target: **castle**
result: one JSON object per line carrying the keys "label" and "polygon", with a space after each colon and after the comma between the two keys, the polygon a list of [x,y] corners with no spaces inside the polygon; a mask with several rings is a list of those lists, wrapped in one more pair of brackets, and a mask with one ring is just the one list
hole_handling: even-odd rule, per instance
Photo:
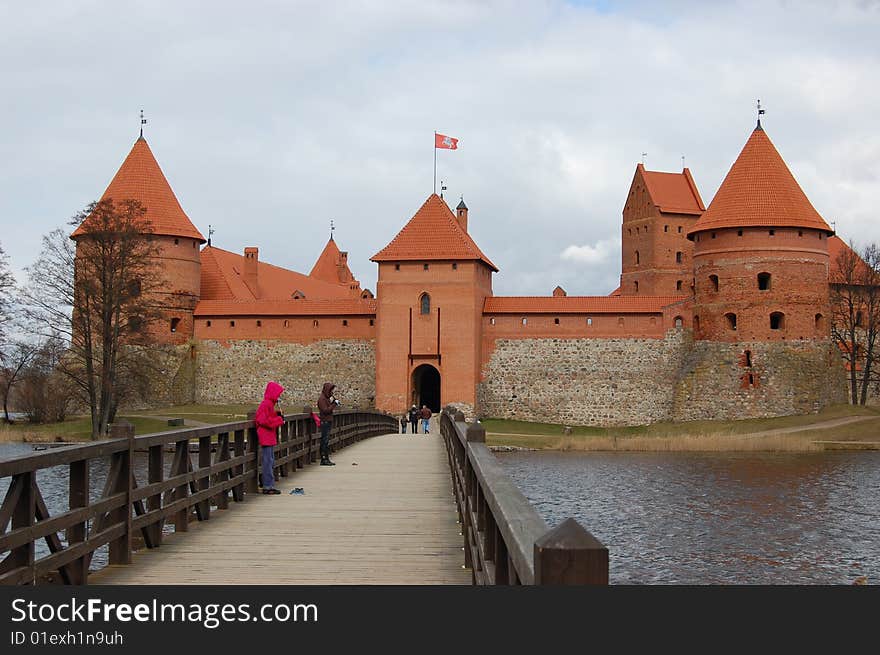
{"label": "castle", "polygon": [[468,234],[468,209],[463,200],[454,210],[433,193],[387,245],[370,259],[379,266],[376,294],[359,287],[332,235],[308,276],[260,261],[257,246],[236,254],[208,243],[180,205],[143,136],[139,137],[102,197],[141,201],[159,246],[164,289],[155,298],[165,317],[154,337],[168,358],[158,388],[169,402],[251,402],[259,399],[267,379],[280,380],[292,405],[313,403],[324,380],[334,380],[346,404],[403,413],[409,405],[459,406],[469,415],[593,425],[631,425],[673,420],[749,418],[811,412],[846,398],[840,356],[829,336],[829,276],[835,254],[846,247],[810,203],[759,122],[707,209],[688,168],[679,173],[654,172],[638,164],[623,208],[621,286],[608,296],[572,297],[558,287],[547,297],[502,297],[492,294],[492,276],[499,270]]}

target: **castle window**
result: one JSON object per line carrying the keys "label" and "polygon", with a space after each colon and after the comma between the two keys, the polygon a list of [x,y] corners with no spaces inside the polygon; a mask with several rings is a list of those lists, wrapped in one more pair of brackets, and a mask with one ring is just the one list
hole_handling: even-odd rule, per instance
{"label": "castle window", "polygon": [[319,322],[316,318],[314,321],[313,319],[313,327],[317,328],[318,326],[319,328]]}
{"label": "castle window", "polygon": [[822,232],[820,232],[819,235],[819,239],[822,240],[824,236]]}
{"label": "castle window", "polygon": [[174,245],[179,245],[179,240],[180,239],[176,238],[174,240]]}
{"label": "castle window", "polygon": [[714,232],[711,233],[711,238],[714,239],[716,238],[716,233]]}
{"label": "castle window", "polygon": [[453,270],[457,270],[457,266],[458,267],[456,262],[453,262],[452,264],[452,268]]}
{"label": "castle window", "polygon": [[678,226],[677,231],[678,233],[682,233],[682,226]]}
{"label": "castle window", "polygon": [[737,326],[737,319],[736,314],[732,313],[727,313],[723,316],[726,319],[728,328],[731,330],[736,330]]}
{"label": "castle window", "polygon": [[139,317],[135,316],[128,319],[128,327],[131,332],[135,333],[140,332],[143,326],[143,320]]}
{"label": "castle window", "polygon": [[284,320],[283,326],[286,328],[289,327],[289,320]]}
{"label": "castle window", "polygon": [[527,318],[525,317],[524,316],[521,320],[522,325],[525,326],[527,325]]}
{"label": "castle window", "polygon": [[774,312],[770,314],[770,330],[779,330],[784,329],[784,321],[785,317],[784,313],[778,312]]}
{"label": "castle window", "polygon": [[668,227],[668,225],[664,225],[664,232],[668,232],[669,225]]}
{"label": "castle window", "polygon": [[234,320],[230,320],[229,324],[231,328],[232,327],[235,327],[235,322]]}
{"label": "castle window", "polygon": [[560,322],[559,318],[554,318],[554,324],[559,326]]}
{"label": "castle window", "polygon": [[752,367],[751,351],[747,349],[744,353],[745,365],[747,367]]}
{"label": "castle window", "polygon": [[395,270],[398,271],[400,270],[400,264],[395,264]]}
{"label": "castle window", "polygon": [[636,294],[639,292],[639,285],[638,281],[634,281],[634,290]]}
{"label": "castle window", "polygon": [[195,240],[192,243],[193,248],[197,248],[197,244]]}
{"label": "castle window", "polygon": [[428,271],[429,270],[429,266],[426,262],[424,265],[423,263],[423,269],[424,271]]}
{"label": "castle window", "polygon": [[493,317],[491,317],[489,321],[490,325],[495,325],[496,323],[496,319]]}
{"label": "castle window", "polygon": [[207,320],[206,323],[206,327],[211,327],[212,323],[211,320]]}
{"label": "castle window", "polygon": [[622,327],[624,324],[624,319],[623,317],[619,317],[618,320],[618,325]]}
{"label": "castle window", "polygon": [[693,327],[695,334],[699,332],[700,326],[700,321],[699,316],[695,315],[693,318]]}
{"label": "castle window", "polygon": [[677,328],[683,327],[683,320],[681,316],[676,316],[674,319],[674,326]]}
{"label": "castle window", "polygon": [[712,290],[716,292],[718,292],[719,288],[719,280],[718,276],[713,274],[709,276],[709,280],[712,286]]}
{"label": "castle window", "polygon": [[261,320],[257,320],[256,323],[256,327],[262,327],[262,323]]}
{"label": "castle window", "polygon": [[863,327],[863,316],[862,311],[858,311],[856,312],[855,321],[855,326],[858,327]]}
{"label": "castle window", "polygon": [[630,227],[628,230],[628,234],[631,236],[632,235],[632,231]]}
{"label": "castle window", "polygon": [[814,323],[816,331],[823,331],[825,328],[825,318],[821,313],[817,313],[814,318]]}
{"label": "castle window", "polygon": [[738,237],[742,237],[743,235],[743,229],[742,231],[741,229],[737,231],[737,235]]}
{"label": "castle window", "polygon": [[754,375],[751,373],[749,373],[748,376],[748,385],[750,386],[754,386]]}
{"label": "castle window", "polygon": [[348,321],[345,319],[342,320],[342,325],[344,326],[348,326]]}
{"label": "castle window", "polygon": [[374,319],[369,319],[369,324],[370,326],[374,326]]}
{"label": "castle window", "polygon": [[423,293],[420,298],[420,313],[424,315],[430,314],[430,297],[428,293]]}
{"label": "castle window", "polygon": [[676,285],[676,290],[681,291],[682,289],[683,281],[681,280],[677,280]]}
{"label": "castle window", "polygon": [[678,251],[680,252],[676,252],[676,263],[682,263],[682,252]]}
{"label": "castle window", "polygon": [[640,229],[638,226],[636,229],[637,236],[639,233]]}
{"label": "castle window", "polygon": [[636,250],[635,253],[636,264],[640,264],[640,254],[638,250]]}
{"label": "castle window", "polygon": [[588,326],[592,326],[593,324],[593,319],[590,317],[589,316],[586,320],[587,327]]}
{"label": "castle window", "polygon": [[803,232],[802,230],[798,230],[798,237],[802,237],[803,236]]}
{"label": "castle window", "polygon": [[775,236],[775,231],[774,229],[770,229],[769,232],[769,236]]}
{"label": "castle window", "polygon": [[758,282],[758,288],[762,291],[770,289],[771,285],[771,273],[763,272],[758,274],[757,278]]}

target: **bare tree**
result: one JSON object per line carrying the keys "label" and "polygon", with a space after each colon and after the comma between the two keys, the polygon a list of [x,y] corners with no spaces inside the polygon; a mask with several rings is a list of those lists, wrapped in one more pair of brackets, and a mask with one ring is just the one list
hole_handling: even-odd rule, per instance
{"label": "bare tree", "polygon": [[2,394],[3,402],[4,421],[8,424],[12,422],[9,415],[9,402],[15,385],[21,381],[23,375],[35,354],[37,347],[30,343],[19,341],[10,345],[6,352],[0,352],[0,394]]}
{"label": "bare tree", "polygon": [[6,337],[5,328],[11,318],[12,297],[15,287],[15,280],[9,268],[8,262],[8,258],[0,244],[0,354]]}
{"label": "bare tree", "polygon": [[851,403],[865,405],[869,387],[877,376],[878,338],[880,331],[880,247],[874,243],[868,244],[859,255],[854,244],[850,241],[849,248],[844,248],[832,264],[831,287],[831,306],[832,310],[831,333],[840,349],[848,370]]}
{"label": "bare tree", "polygon": [[56,230],[43,238],[43,249],[37,261],[28,269],[29,281],[22,295],[28,316],[46,338],[57,333],[68,343],[68,350],[58,363],[58,368],[80,388],[88,401],[92,422],[92,438],[100,438],[113,418],[122,389],[123,373],[128,367],[126,345],[146,344],[153,324],[159,316],[158,310],[149,300],[158,283],[157,259],[158,247],[151,235],[152,229],[145,216],[146,210],[140,203],[129,199],[114,204],[112,198],[91,204],[70,222],[81,227],[75,246],[63,230]]}

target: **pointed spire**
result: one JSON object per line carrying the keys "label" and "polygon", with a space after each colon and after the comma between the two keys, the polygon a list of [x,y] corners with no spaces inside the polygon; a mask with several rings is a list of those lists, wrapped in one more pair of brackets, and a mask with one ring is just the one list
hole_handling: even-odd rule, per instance
{"label": "pointed spire", "polygon": [[[140,202],[146,209],[146,219],[151,225],[154,234],[188,238],[193,238],[204,244],[205,239],[192,223],[182,208],[154,156],[146,140],[141,137],[136,140],[131,150],[104,193],[101,199],[112,199],[117,202],[130,199]],[[71,234],[74,238],[82,234],[87,219]]]}
{"label": "pointed spire", "polygon": [[689,237],[699,232],[711,229],[739,227],[801,227],[821,230],[831,234],[832,230],[811,204],[764,130],[759,125],[754,130],[722,183],[710,205],[688,233]]}
{"label": "pointed spire", "polygon": [[144,112],[142,108],[140,111],[140,134],[139,138],[143,140],[143,127],[147,122],[147,121],[144,117]]}
{"label": "pointed spire", "polygon": [[463,200],[463,196],[464,195],[460,196],[460,202],[456,208],[458,210],[462,210],[462,209],[466,210],[468,209],[466,205]]}

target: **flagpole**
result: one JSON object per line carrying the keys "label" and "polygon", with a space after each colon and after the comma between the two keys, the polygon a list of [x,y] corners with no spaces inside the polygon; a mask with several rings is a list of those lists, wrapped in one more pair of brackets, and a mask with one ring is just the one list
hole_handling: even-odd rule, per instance
{"label": "flagpole", "polygon": [[436,148],[436,136],[437,134],[435,130],[434,155],[434,163],[433,186],[433,193],[436,194]]}

